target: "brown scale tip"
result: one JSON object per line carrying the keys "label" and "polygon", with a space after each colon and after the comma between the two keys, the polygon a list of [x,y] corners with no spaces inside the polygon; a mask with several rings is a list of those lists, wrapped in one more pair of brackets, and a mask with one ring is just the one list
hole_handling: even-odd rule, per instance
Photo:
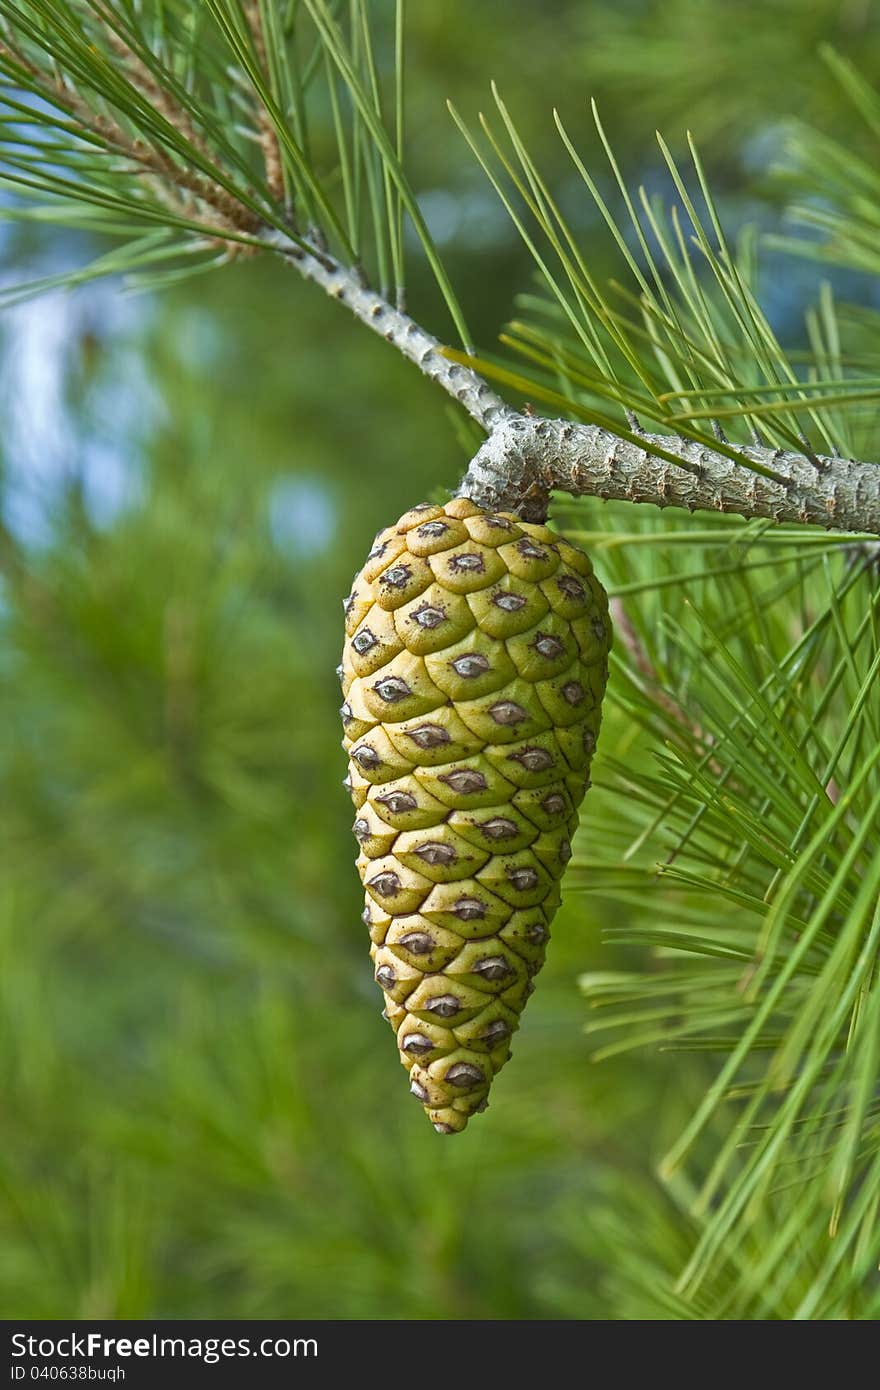
{"label": "brown scale tip", "polygon": [[477,899],[463,897],[458,899],[452,910],[455,916],[461,921],[482,920],[486,915],[486,906]]}
{"label": "brown scale tip", "polygon": [[397,677],[389,677],[376,683],[373,688],[383,701],[387,703],[395,703],[407,698],[412,692],[407,682]]}
{"label": "brown scale tip", "polygon": [[454,659],[451,664],[456,673],[466,679],[474,678],[490,670],[489,660],[482,653],[474,653],[460,656]]}
{"label": "brown scale tip", "polygon": [[412,574],[412,568],[406,565],[397,565],[387,570],[380,578],[380,582],[387,587],[400,589],[405,587]]}
{"label": "brown scale tip", "polygon": [[363,769],[373,769],[377,767],[381,764],[381,759],[375,750],[368,744],[363,744],[351,750],[351,758],[359,764]]}
{"label": "brown scale tip", "polygon": [[475,973],[487,980],[494,981],[503,979],[512,972],[512,968],[506,959],[500,955],[483,959],[473,967]]}
{"label": "brown scale tip", "polygon": [[409,731],[406,736],[423,749],[429,750],[450,742],[452,738],[446,729],[439,725],[425,724]]}
{"label": "brown scale tip", "polygon": [[439,1017],[450,1018],[461,1010],[461,1002],[457,996],[448,994],[446,995],[436,996],[425,1005],[426,1009]]}
{"label": "brown scale tip", "polygon": [[512,612],[517,611],[524,607],[527,601],[525,597],[512,593],[502,592],[495,595],[492,600],[495,606],[499,607],[504,611]]}
{"label": "brown scale tip", "polygon": [[455,769],[450,772],[439,776],[439,780],[449,786],[452,791],[459,794],[469,794],[481,792],[487,789],[488,785],[485,775],[479,772],[468,769]]}
{"label": "brown scale tip", "polygon": [[[490,1023],[483,1032],[482,1037],[484,1042],[492,1046],[499,1043],[509,1036],[510,1030],[506,1022],[502,1019],[497,1019]],[[478,1109],[485,1108],[485,1104]]]}
{"label": "brown scale tip", "polygon": [[452,864],[458,857],[453,846],[441,843],[429,842],[419,847],[415,852],[426,864],[434,866],[446,866]]}
{"label": "brown scale tip", "polygon": [[482,1069],[469,1063],[462,1062],[456,1064],[447,1070],[445,1078],[447,1083],[463,1089],[468,1089],[485,1083],[486,1078]]}
{"label": "brown scale tip", "polygon": [[500,725],[513,725],[527,719],[527,713],[519,704],[513,701],[508,700],[497,702],[489,709],[489,713],[494,722]]}
{"label": "brown scale tip", "polygon": [[576,600],[582,600],[585,596],[585,592],[583,586],[580,581],[571,576],[562,576],[557,579],[557,586],[566,596]]}
{"label": "brown scale tip", "polygon": [[541,655],[548,658],[556,658],[563,654],[565,649],[563,643],[557,638],[551,635],[541,633],[532,645],[538,652]]}
{"label": "brown scale tip", "polygon": [[518,828],[515,822],[503,817],[495,817],[482,823],[480,827],[484,835],[490,839],[497,840],[514,837],[518,834]]}
{"label": "brown scale tip", "polygon": [[506,876],[514,888],[519,891],[529,891],[535,888],[539,881],[538,873],[532,868],[526,867],[522,868],[508,868]]}
{"label": "brown scale tip", "polygon": [[400,881],[398,875],[387,869],[367,881],[368,886],[373,888],[381,897],[394,897],[400,889]]}
{"label": "brown scale tip", "polygon": [[376,797],[376,801],[383,805],[393,814],[400,814],[417,808],[418,804],[414,796],[409,793],[399,792],[394,792]]}
{"label": "brown scale tip", "polygon": [[420,627],[431,629],[436,627],[445,620],[445,613],[442,609],[426,604],[413,612],[412,617]]}
{"label": "brown scale tip", "polygon": [[416,956],[430,953],[434,946],[434,940],[428,933],[417,931],[408,934],[400,938],[400,945]]}
{"label": "brown scale tip", "polygon": [[527,771],[534,772],[546,770],[553,764],[553,758],[549,751],[540,747],[530,747],[509,755],[507,760],[519,762]]}
{"label": "brown scale tip", "polygon": [[526,558],[542,561],[547,559],[547,552],[536,545],[525,536],[517,544],[517,549],[520,555]]}

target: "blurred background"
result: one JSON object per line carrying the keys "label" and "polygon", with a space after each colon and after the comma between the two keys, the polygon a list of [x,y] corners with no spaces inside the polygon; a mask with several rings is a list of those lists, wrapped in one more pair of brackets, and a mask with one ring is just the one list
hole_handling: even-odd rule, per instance
{"label": "blurred background", "polygon": [[[409,1096],[367,960],[337,712],[342,600],[376,530],[459,476],[466,456],[444,399],[412,369],[282,265],[246,259],[159,296],[130,295],[114,280],[12,306],[2,314],[0,563],[0,1003],[0,1312],[6,1317],[620,1318],[634,1315],[615,1255],[638,1219],[646,1247],[666,1220],[652,1166],[700,1091],[703,1061],[662,1054],[594,1060],[576,977],[632,960],[602,934],[625,911],[579,874],[569,888],[548,963],[488,1115],[452,1141],[438,1140]],[[791,112],[834,131],[841,103],[815,49],[823,39],[876,72],[880,33],[873,1],[705,0],[465,4],[411,7],[409,156],[419,197],[481,347],[489,350],[532,270],[512,228],[446,114],[446,97],[472,118],[496,79],[601,277],[616,273],[610,245],[552,130],[554,103],[604,179],[586,104],[595,95],[626,175],[664,192],[654,126],[680,151],[687,127],[696,133],[728,226],[780,227],[779,185],[767,180]],[[85,261],[99,249],[72,233],[6,226],[1,232],[3,287]],[[763,291],[776,330],[795,343],[815,272],[768,256]],[[613,699],[597,761],[651,756]],[[599,788],[587,799],[579,840],[588,846],[615,817],[615,799]],[[431,284],[413,278],[412,312],[442,337],[451,332]],[[587,502],[563,513],[596,530],[614,510]],[[674,1244],[682,1224],[671,1215],[656,1240]],[[851,299],[863,292],[855,275],[833,272]]]}

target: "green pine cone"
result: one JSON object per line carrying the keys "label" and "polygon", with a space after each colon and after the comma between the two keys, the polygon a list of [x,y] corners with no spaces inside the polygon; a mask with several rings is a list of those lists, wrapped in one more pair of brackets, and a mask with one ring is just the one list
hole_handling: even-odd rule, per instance
{"label": "green pine cone", "polygon": [[346,637],[342,666],[344,746],[350,757],[348,785],[358,813],[354,824],[375,973],[412,1087],[439,1133],[460,1132],[472,1114],[485,1109],[491,1081],[510,1056],[511,1040],[543,959],[599,728],[610,640],[607,598],[586,555],[544,526],[528,524],[509,514],[488,514],[462,498],[445,505],[418,505],[380,534],[345,603]]}

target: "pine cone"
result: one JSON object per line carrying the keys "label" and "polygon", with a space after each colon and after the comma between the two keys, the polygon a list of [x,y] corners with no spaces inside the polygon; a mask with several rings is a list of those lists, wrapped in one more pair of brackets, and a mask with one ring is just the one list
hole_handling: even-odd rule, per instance
{"label": "pine cone", "polygon": [[488,514],[467,500],[456,499],[445,505],[418,505],[379,536],[345,603],[346,637],[342,667],[344,741],[350,760],[347,784],[358,812],[354,825],[375,973],[412,1087],[439,1133],[461,1131],[473,1113],[485,1109],[491,1081],[509,1057],[511,1040],[543,959],[598,732],[610,641],[607,598],[585,554],[543,526],[524,523],[511,514]]}

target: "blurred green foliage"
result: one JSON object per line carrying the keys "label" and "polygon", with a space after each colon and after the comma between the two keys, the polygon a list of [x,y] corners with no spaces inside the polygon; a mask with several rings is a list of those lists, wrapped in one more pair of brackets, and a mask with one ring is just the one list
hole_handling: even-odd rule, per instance
{"label": "blurred green foliage", "polygon": [[[452,487],[464,459],[443,403],[417,374],[281,266],[249,260],[118,313],[102,288],[13,310],[1,326],[7,370],[6,525],[0,536],[0,759],[3,874],[0,889],[0,1310],[5,1317],[621,1318],[694,1315],[629,1295],[618,1254],[639,1226],[641,1257],[673,1269],[687,1257],[688,1223],[655,1186],[651,1169],[703,1093],[703,1058],[624,1056],[593,1064],[576,976],[631,963],[631,948],[602,944],[603,928],[627,921],[580,873],[560,914],[549,961],[489,1113],[459,1139],[439,1141],[409,1097],[369,970],[343,776],[336,677],[342,599],[376,529],[439,486]],[[642,171],[654,122],[692,123],[736,210],[753,208],[753,144],[808,95],[819,121],[829,80],[812,50],[830,36],[846,53],[878,48],[874,5],[725,4],[463,4],[413,7],[410,147],[419,185],[479,342],[490,346],[530,268],[447,119],[443,97],[472,113],[495,75],[551,178],[564,167],[549,111],[556,102],[568,113],[595,93],[624,166]],[[647,760],[653,749],[624,702],[612,703],[598,759]],[[18,267],[82,255],[76,239],[19,232],[7,244]],[[37,336],[38,372],[26,392],[15,365],[23,337],[49,312],[62,316],[55,339]],[[598,792],[587,800],[578,849],[586,856],[615,818],[615,797]],[[632,521],[632,511],[587,503],[565,511],[585,530]],[[430,322],[438,299],[425,279],[413,285],[414,310]],[[681,612],[688,596],[667,588],[668,611]],[[41,410],[54,411],[60,439],[47,434]]]}

